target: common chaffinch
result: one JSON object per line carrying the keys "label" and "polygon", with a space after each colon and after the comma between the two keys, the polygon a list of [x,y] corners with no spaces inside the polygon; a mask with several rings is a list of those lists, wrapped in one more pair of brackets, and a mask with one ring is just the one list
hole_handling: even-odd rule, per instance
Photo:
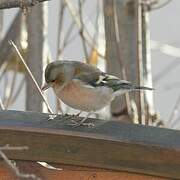
{"label": "common chaffinch", "polygon": [[153,90],[152,88],[133,85],[131,82],[119,79],[118,77],[110,75],[101,71],[97,68],[91,65],[76,61],[55,61],[49,64],[48,64],[45,70],[45,76],[46,84],[42,88],[43,91],[51,87],[53,88],[55,93],[57,97],[61,100],[67,105],[75,109],[88,112],[95,112],[102,109],[106,106],[110,104],[110,103],[115,97],[127,92],[139,90]]}

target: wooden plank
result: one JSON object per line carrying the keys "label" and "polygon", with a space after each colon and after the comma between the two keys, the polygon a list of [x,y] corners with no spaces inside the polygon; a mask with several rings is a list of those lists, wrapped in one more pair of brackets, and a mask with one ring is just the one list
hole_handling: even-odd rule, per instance
{"label": "wooden plank", "polygon": [[73,117],[67,116],[58,116],[53,120],[48,120],[48,114],[27,112],[9,111],[0,111],[0,146],[7,144],[14,146],[29,146],[29,151],[18,152],[6,151],[7,156],[12,159],[40,161],[84,166],[116,170],[125,170],[131,172],[135,172],[174,178],[180,178],[180,131],[160,128],[148,127],[140,125],[136,125],[116,122],[114,121],[106,121],[95,119],[89,119],[89,121],[93,121],[95,125],[95,128],[82,127],[74,128],[68,125]]}
{"label": "wooden plank", "polygon": [[[44,180],[80,180],[80,179],[87,180],[104,180],[102,179],[109,180],[122,180],[126,179],[131,180],[168,180],[167,178],[163,178],[146,175],[124,172],[120,171],[104,170],[104,169],[80,167],[68,165],[58,164],[53,164],[53,166],[60,169],[61,170],[54,169],[50,169],[46,168],[35,162],[20,161],[16,161],[16,165],[21,173],[32,174],[36,175],[36,177],[37,177]],[[0,177],[6,180],[16,180],[18,179],[12,172],[3,161],[0,161]]]}

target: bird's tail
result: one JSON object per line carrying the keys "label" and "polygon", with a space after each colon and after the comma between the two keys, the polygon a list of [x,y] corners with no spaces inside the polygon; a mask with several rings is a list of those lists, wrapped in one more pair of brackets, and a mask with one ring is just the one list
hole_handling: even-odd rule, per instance
{"label": "bird's tail", "polygon": [[114,87],[114,95],[117,96],[123,94],[127,92],[137,91],[144,90],[154,90],[153,88],[142,86],[137,86],[130,83],[122,83],[118,85],[117,84],[115,89]]}
{"label": "bird's tail", "polygon": [[132,86],[134,88],[131,90],[154,90],[154,88],[147,87],[143,86],[134,86],[136,85]]}
{"label": "bird's tail", "polygon": [[114,76],[108,75],[106,75],[98,85],[103,86],[107,86],[111,88],[114,92],[115,97],[117,95],[118,95],[128,92],[134,91],[145,90],[153,90],[153,88],[143,86],[139,86],[135,85],[130,82],[125,80],[121,80],[118,78]]}

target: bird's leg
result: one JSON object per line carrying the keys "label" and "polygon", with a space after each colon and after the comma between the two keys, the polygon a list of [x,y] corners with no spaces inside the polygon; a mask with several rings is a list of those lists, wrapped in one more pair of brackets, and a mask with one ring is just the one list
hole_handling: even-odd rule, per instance
{"label": "bird's leg", "polygon": [[76,114],[72,114],[72,116],[77,117],[79,117],[82,112],[83,111],[80,111]]}
{"label": "bird's leg", "polygon": [[74,115],[77,117],[79,117],[82,112],[83,111],[80,111],[76,114]]}
{"label": "bird's leg", "polygon": [[57,117],[57,114],[49,114],[49,116],[48,121],[53,120]]}
{"label": "bird's leg", "polygon": [[82,112],[83,111],[80,111],[76,114],[71,114],[73,115],[69,114],[65,113],[67,114],[63,114],[68,117],[69,116],[75,117],[79,117]]}
{"label": "bird's leg", "polygon": [[73,123],[72,124],[68,124],[75,127],[78,127],[82,125],[83,126],[94,127],[94,124],[92,123],[85,123],[85,122],[89,117],[92,113],[93,112],[89,112],[86,117],[85,117],[79,122],[73,120]]}

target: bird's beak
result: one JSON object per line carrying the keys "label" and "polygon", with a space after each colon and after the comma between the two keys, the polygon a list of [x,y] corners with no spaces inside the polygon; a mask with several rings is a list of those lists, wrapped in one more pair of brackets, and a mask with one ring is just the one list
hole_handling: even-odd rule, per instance
{"label": "bird's beak", "polygon": [[47,84],[46,82],[41,88],[42,91],[44,91],[53,86],[51,85],[53,84],[49,83]]}

